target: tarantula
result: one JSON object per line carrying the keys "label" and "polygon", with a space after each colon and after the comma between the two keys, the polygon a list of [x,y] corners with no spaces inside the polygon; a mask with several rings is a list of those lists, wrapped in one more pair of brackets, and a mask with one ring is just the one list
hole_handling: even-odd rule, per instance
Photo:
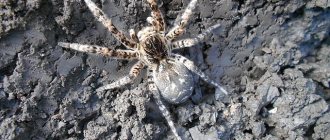
{"label": "tarantula", "polygon": [[190,97],[193,91],[194,82],[192,72],[197,74],[205,81],[215,86],[222,93],[227,94],[227,92],[218,84],[212,80],[205,74],[201,70],[197,68],[192,61],[180,55],[172,53],[172,50],[181,48],[194,46],[199,42],[204,39],[206,35],[210,33],[213,29],[218,27],[219,25],[213,26],[195,38],[186,39],[175,41],[176,38],[183,34],[189,19],[192,14],[192,10],[196,7],[197,0],[192,0],[188,5],[178,22],[166,34],[165,23],[163,17],[157,5],[156,0],[147,0],[148,3],[151,9],[151,17],[147,17],[147,22],[151,24],[140,31],[136,34],[133,29],[129,30],[130,38],[127,37],[112,24],[111,19],[107,18],[105,14],[90,0],[84,0],[90,10],[93,14],[113,35],[117,39],[127,48],[127,50],[113,49],[103,47],[95,45],[86,45],[75,43],[71,43],[59,42],[58,45],[62,47],[95,54],[99,54],[107,57],[119,59],[137,59],[139,60],[131,69],[128,75],[110,84],[101,87],[95,90],[102,91],[117,88],[132,82],[139,74],[144,67],[147,67],[148,88],[152,93],[160,109],[177,139],[181,139],[176,130],[176,127],[171,119],[169,111],[166,108],[162,101],[164,98],[167,102],[175,104],[182,103]]}

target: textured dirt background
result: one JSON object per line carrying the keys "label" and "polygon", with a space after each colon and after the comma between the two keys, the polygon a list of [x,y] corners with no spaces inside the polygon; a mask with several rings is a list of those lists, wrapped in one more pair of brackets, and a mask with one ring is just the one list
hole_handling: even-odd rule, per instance
{"label": "textured dirt background", "polygon": [[[183,38],[193,36],[215,24],[222,24],[207,40],[189,49],[184,49],[176,52],[188,57],[215,80],[225,86],[231,95],[220,100],[215,100],[213,87],[202,81],[196,81],[196,93],[191,100],[179,105],[168,105],[175,122],[180,129],[180,134],[187,139],[325,139],[330,139],[330,113],[329,109],[330,97],[330,0],[324,0],[258,0],[199,0],[199,5]],[[145,75],[138,78],[134,84],[101,94],[94,91],[97,87],[111,82],[128,73],[129,67],[135,62],[113,60],[99,56],[85,54],[63,49],[56,44],[60,41],[93,44],[116,48],[123,48],[102,25],[96,21],[82,0],[0,0],[0,139],[160,139],[173,139],[174,137],[150,95],[146,92]],[[114,0],[96,0],[96,2],[113,21],[115,25],[126,33],[131,28],[138,30],[147,25],[145,20],[150,13],[145,1],[131,0],[124,1]],[[187,4],[188,0],[165,0],[159,3],[169,28]]]}

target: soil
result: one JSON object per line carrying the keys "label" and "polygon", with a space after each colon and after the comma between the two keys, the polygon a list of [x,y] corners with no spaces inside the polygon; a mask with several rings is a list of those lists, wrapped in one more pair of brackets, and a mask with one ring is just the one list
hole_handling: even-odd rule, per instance
{"label": "soil", "polygon": [[[285,1],[275,0],[231,0],[200,0],[185,34],[182,38],[194,37],[212,25],[221,24],[206,40],[191,48],[182,49],[174,52],[183,55],[190,59],[208,75],[226,88],[230,95],[214,98],[215,89],[211,85],[201,80],[197,80],[193,97],[184,103],[177,105],[167,104],[181,136],[187,139],[330,139],[330,25],[330,0],[289,0]],[[96,88],[112,82],[128,73],[129,69],[136,61],[116,60],[90,54],[81,53],[63,48],[57,45],[59,41],[86,44],[95,44],[111,48],[124,48],[92,15],[82,0],[1,0],[0,6],[0,139],[146,139],[174,139],[174,136],[146,87],[145,72],[131,84],[118,89],[100,93],[95,92]],[[146,1],[129,0],[125,1],[111,0],[96,0],[97,5],[110,17],[115,25],[127,35],[129,29],[139,30],[147,25],[146,18],[151,15]],[[177,17],[188,4],[190,0],[165,0],[158,2],[167,24],[167,29],[171,28]]]}

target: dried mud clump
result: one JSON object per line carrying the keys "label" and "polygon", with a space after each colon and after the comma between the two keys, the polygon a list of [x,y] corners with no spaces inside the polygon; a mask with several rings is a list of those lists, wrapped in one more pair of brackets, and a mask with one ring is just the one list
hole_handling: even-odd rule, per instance
{"label": "dried mud clump", "polygon": [[0,3],[0,22],[1,20],[0,27],[0,38],[5,35],[11,30],[15,29],[19,27],[24,27],[26,23],[26,18],[30,12],[34,11],[34,10],[39,8],[41,1],[39,0],[33,0],[29,1],[19,0],[15,1],[9,0],[2,0]]}
{"label": "dried mud clump", "polygon": [[[207,1],[198,1],[199,5],[183,38],[193,36],[215,24],[221,24],[206,41],[191,48],[177,51],[190,59],[217,82],[225,86],[230,95],[225,97],[214,97],[214,88],[196,77],[194,94],[191,99],[180,105],[167,104],[181,136],[187,139],[330,139],[330,113],[329,109],[330,95],[330,2],[326,0],[313,0],[307,1],[295,0],[281,1],[277,0],[259,1],[255,0],[241,1]],[[70,51],[56,45],[59,41],[98,45],[115,48],[123,48],[106,29],[103,25],[97,22],[83,2],[79,0],[55,0],[43,1],[39,0],[17,1],[5,0],[0,3],[0,139],[175,139],[152,98],[146,88],[145,77],[141,76],[131,85],[102,93],[94,92],[97,87],[111,82],[127,74],[134,61],[114,60],[98,56]],[[131,0],[127,1],[101,0],[96,2],[119,29],[126,33],[131,28],[138,30],[147,25],[146,20],[150,13],[148,6],[144,1]],[[168,27],[175,22],[176,17],[189,2],[188,0],[165,0],[159,3],[161,10],[164,14]]]}

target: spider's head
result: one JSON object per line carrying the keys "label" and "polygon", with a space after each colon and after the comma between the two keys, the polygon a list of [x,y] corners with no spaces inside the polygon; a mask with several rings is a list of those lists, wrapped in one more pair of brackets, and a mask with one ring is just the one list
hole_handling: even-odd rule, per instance
{"label": "spider's head", "polygon": [[164,37],[160,34],[151,30],[147,30],[148,28],[145,30],[141,30],[143,31],[139,32],[138,36],[140,43],[138,44],[142,47],[140,48],[143,53],[148,61],[152,63],[158,63],[162,60],[167,58],[168,54],[166,43]]}
{"label": "spider's head", "polygon": [[168,54],[167,53],[166,45],[164,40],[158,35],[157,34],[152,36],[151,36],[147,38],[146,39],[144,43],[144,48],[143,48],[146,53],[147,56],[159,61],[160,61],[166,58]]}

